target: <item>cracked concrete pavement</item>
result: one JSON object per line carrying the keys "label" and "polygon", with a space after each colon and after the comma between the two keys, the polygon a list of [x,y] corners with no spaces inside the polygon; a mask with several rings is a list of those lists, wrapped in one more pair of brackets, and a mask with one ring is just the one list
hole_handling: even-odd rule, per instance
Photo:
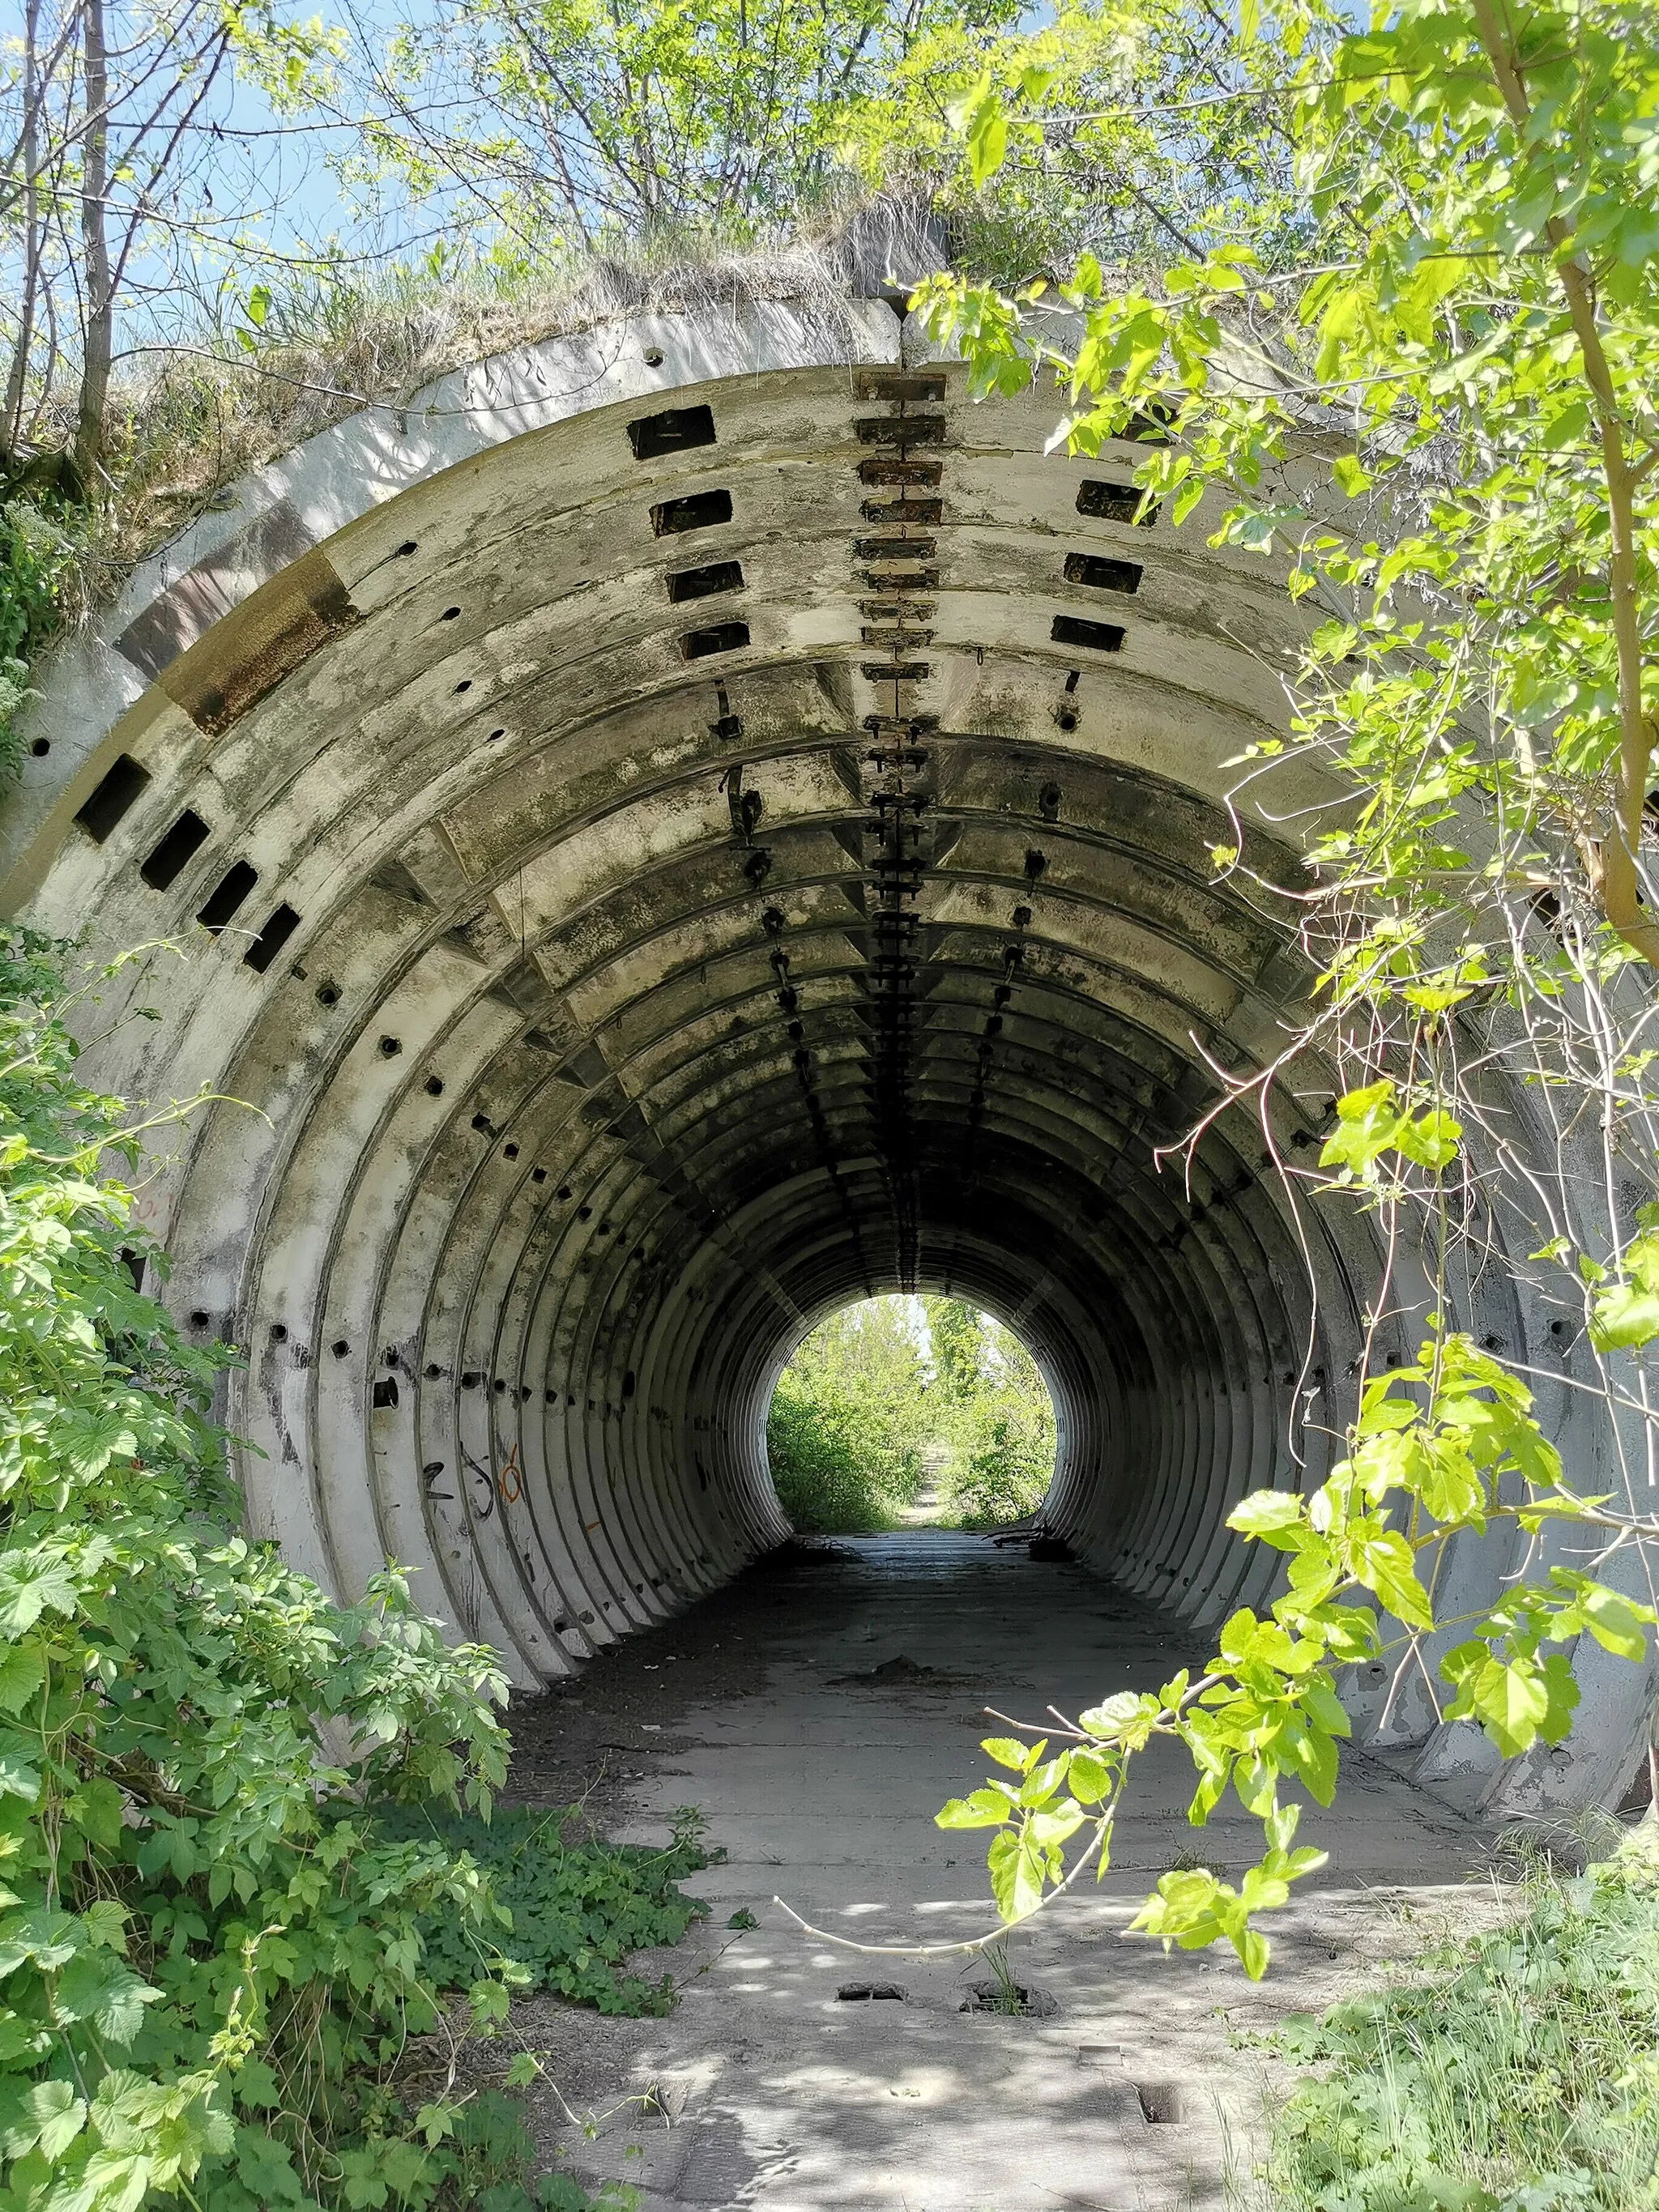
{"label": "cracked concrete pavement", "polygon": [[[1024,1721],[1158,1680],[1206,1650],[1206,1636],[1126,1598],[1094,1570],[938,1529],[789,1547],[690,1613],[599,1658],[577,1684],[519,1716],[512,1794],[555,1802],[604,1770],[589,1808],[625,1838],[659,1839],[675,1807],[698,1805],[726,1857],[689,1882],[712,1912],[683,1946],[643,1962],[681,1982],[681,2004],[667,2020],[604,2021],[542,1998],[519,2008],[518,2029],[547,2055],[551,2083],[532,2099],[538,2136],[586,2179],[633,2181],[648,2212],[683,2206],[810,2212],[889,2205],[897,2212],[1039,2212],[1052,2206],[1152,2212],[1220,2205],[1227,2167],[1246,2174],[1270,2057],[1249,2040],[1285,2012],[1319,2007],[1481,1899],[1467,1887],[1486,1861],[1487,1837],[1365,1753],[1348,1754],[1335,1807],[1304,1814],[1331,1863],[1271,1924],[1275,1955],[1266,1983],[1253,1987],[1229,1952],[1170,1955],[1125,1929],[1143,1894],[1185,1852],[1230,1874],[1252,1861],[1252,1824],[1233,1806],[1194,1832],[1184,1818],[1191,1777],[1162,1747],[1141,1763],[1106,1877],[1012,1939],[1015,1973],[1054,2000],[1047,2017],[1012,2019],[961,2009],[978,1960],[863,1956],[802,1932],[775,1896],[832,1936],[866,1944],[951,1942],[991,1925],[980,1837],[938,1830],[933,1812],[982,1778],[988,1705]],[[903,1999],[842,2000],[842,1986],[871,1980],[899,1984]],[[592,2136],[570,2125],[559,2101],[600,2118]],[[746,1909],[760,1925],[735,1934],[726,1923]]]}

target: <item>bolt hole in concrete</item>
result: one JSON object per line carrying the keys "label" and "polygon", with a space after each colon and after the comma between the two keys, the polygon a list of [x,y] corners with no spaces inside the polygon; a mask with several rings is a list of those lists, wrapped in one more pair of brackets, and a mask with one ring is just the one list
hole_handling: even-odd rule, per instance
{"label": "bolt hole in concrete", "polygon": [[896,1983],[849,1982],[840,1986],[836,1991],[837,2002],[903,2002],[907,2001],[907,1991]]}

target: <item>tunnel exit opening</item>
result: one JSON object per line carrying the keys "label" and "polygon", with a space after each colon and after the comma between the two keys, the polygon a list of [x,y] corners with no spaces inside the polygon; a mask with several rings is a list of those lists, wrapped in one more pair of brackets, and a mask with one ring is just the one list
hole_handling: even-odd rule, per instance
{"label": "tunnel exit opening", "polygon": [[797,1346],[772,1392],[766,1434],[769,1468],[782,1510],[798,1534],[847,1534],[926,1527],[994,1531],[1032,1526],[1054,1478],[1056,1437],[1054,1405],[1038,1364],[1017,1333],[968,1301],[946,1294],[882,1296],[847,1304],[820,1322]]}

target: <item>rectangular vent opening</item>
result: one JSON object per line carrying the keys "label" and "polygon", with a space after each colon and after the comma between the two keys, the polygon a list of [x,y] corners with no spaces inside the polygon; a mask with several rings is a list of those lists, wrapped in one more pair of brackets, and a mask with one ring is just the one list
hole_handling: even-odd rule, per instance
{"label": "rectangular vent opening", "polygon": [[246,861],[237,861],[226,873],[196,916],[198,923],[215,934],[225,927],[242,904],[258,881],[257,872]]}
{"label": "rectangular vent opening", "polygon": [[75,819],[99,845],[104,843],[149,781],[149,772],[128,755],[120,754],[77,811]]}
{"label": "rectangular vent opening", "polygon": [[257,973],[264,974],[298,927],[301,917],[289,905],[284,902],[277,906],[244,957],[245,963]]}
{"label": "rectangular vent opening", "polygon": [[676,603],[696,599],[744,588],[744,580],[740,562],[726,561],[669,574],[666,579],[669,599]]}
{"label": "rectangular vent opening", "polygon": [[1127,593],[1137,592],[1144,572],[1141,564],[1121,559],[1073,552],[1066,560],[1064,572],[1066,581],[1097,589]]}
{"label": "rectangular vent opening", "polygon": [[1050,635],[1053,641],[1075,645],[1102,652],[1116,653],[1121,649],[1126,634],[1122,626],[1061,615],[1054,617]]}
{"label": "rectangular vent opening", "polygon": [[935,487],[941,483],[943,464],[937,462],[917,461],[906,459],[872,459],[860,461],[857,466],[860,482],[867,485],[882,485]]}
{"label": "rectangular vent opening", "polygon": [[644,460],[715,443],[715,430],[710,406],[704,404],[684,409],[672,409],[629,422],[626,430],[635,459]]}
{"label": "rectangular vent opening", "polygon": [[729,490],[716,489],[678,497],[653,506],[649,512],[655,535],[676,534],[730,522],[732,518],[732,501]]}
{"label": "rectangular vent opening", "polygon": [[388,1376],[372,1383],[372,1406],[374,1410],[396,1409],[399,1403],[399,1392],[395,1376]]}
{"label": "rectangular vent opening", "polygon": [[1158,502],[1149,501],[1145,514],[1139,512],[1144,495],[1138,486],[1089,479],[1079,485],[1076,502],[1077,511],[1081,514],[1127,526],[1135,525],[1139,514],[1139,526],[1148,526],[1158,518]]}
{"label": "rectangular vent opening", "polygon": [[139,872],[143,883],[161,891],[168,889],[210,836],[209,824],[193,811],[186,808],[142,864]]}
{"label": "rectangular vent opening", "polygon": [[747,646],[750,641],[750,627],[743,622],[733,621],[690,632],[681,638],[680,647],[683,656],[687,661]]}

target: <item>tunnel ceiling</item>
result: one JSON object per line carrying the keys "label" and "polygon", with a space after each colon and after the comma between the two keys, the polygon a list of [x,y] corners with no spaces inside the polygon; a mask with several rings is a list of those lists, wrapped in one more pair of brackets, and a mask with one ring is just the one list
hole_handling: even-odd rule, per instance
{"label": "tunnel ceiling", "polygon": [[[907,1287],[956,1291],[1000,1314],[1032,1344],[1054,1392],[1061,1445],[1048,1518],[1148,1595],[1211,1616],[1272,1573],[1221,1525],[1243,1490],[1322,1475],[1320,1434],[1293,1428],[1349,1369],[1371,1259],[1364,1219],[1295,1219],[1267,1156],[1307,1142],[1331,1098],[1323,1070],[1297,1071],[1302,1125],[1221,1117],[1184,1167],[1158,1158],[1217,1097],[1216,1073],[1276,1053],[1309,981],[1267,898],[1213,879],[1233,756],[1279,728],[1304,621],[1270,564],[1134,515],[1135,446],[1046,458],[1053,395],[970,404],[956,365],[924,358],[889,308],[872,303],[831,328],[783,305],[702,325],[669,317],[539,347],[447,380],[401,413],[374,409],[265,471],[137,578],[112,618],[58,667],[11,825],[12,909],[113,949],[169,939],[106,993],[94,1072],[139,1097],[226,1097],[168,1138],[139,1210],[172,1255],[165,1297],[192,1330],[246,1348],[229,1405],[252,1527],[343,1595],[394,1553],[434,1611],[500,1645],[526,1686],[714,1583],[785,1532],[764,1467],[764,1411],[779,1367],[813,1320],[846,1299]],[[1295,841],[1258,822],[1245,836],[1251,872],[1303,884]],[[1308,781],[1276,794],[1284,815],[1327,796]]]}

